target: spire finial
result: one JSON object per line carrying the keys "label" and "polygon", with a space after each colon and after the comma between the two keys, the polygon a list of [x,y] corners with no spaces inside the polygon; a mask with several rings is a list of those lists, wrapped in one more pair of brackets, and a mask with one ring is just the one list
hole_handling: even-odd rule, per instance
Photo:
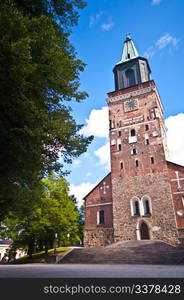
{"label": "spire finial", "polygon": [[134,44],[134,43],[130,35],[130,33],[126,33],[126,38],[124,42],[124,45],[122,53],[121,62],[123,62],[134,58],[139,56]]}
{"label": "spire finial", "polygon": [[126,40],[132,39],[131,38],[131,37],[130,33],[126,33],[125,38],[126,36]]}

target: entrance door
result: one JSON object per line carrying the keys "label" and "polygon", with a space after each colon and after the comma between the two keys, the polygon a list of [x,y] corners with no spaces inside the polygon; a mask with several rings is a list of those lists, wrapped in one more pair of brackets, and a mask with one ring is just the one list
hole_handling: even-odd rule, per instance
{"label": "entrance door", "polygon": [[141,241],[142,240],[146,240],[150,239],[148,226],[147,225],[145,222],[142,222],[140,228]]}

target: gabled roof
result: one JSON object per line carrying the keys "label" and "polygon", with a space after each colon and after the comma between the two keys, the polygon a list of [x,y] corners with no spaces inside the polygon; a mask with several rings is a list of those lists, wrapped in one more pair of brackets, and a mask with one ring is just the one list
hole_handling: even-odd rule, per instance
{"label": "gabled roof", "polygon": [[109,172],[96,186],[82,199],[85,200],[85,198],[93,192],[104,180],[105,178],[111,174],[111,172]]}
{"label": "gabled roof", "polygon": [[165,161],[168,163],[173,164],[184,168],[184,165],[181,165],[168,160]]}
{"label": "gabled roof", "polygon": [[139,57],[138,51],[137,50],[131,37],[129,36],[131,35],[127,35],[125,42],[124,40],[124,45],[122,53],[121,60],[118,64],[135,58],[138,57]]}

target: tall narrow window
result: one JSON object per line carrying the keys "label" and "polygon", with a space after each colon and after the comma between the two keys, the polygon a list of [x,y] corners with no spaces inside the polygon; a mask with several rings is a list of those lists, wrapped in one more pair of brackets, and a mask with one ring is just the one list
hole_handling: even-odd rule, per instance
{"label": "tall narrow window", "polygon": [[104,224],[105,224],[105,214],[103,210],[99,211],[97,213],[97,224],[101,225]]}
{"label": "tall narrow window", "polygon": [[131,136],[135,136],[136,134],[136,133],[135,129],[131,129],[131,133],[130,131]]}
{"label": "tall narrow window", "polygon": [[184,208],[184,197],[182,197],[182,202]]}
{"label": "tall narrow window", "polygon": [[142,203],[143,215],[146,216],[150,216],[151,214],[150,201],[148,199],[144,199],[143,197]]}
{"label": "tall narrow window", "polygon": [[137,159],[135,162],[136,164],[136,166],[137,168],[139,164]]}
{"label": "tall narrow window", "polygon": [[147,200],[145,200],[145,213],[146,215],[150,215],[150,210],[149,201]]}
{"label": "tall narrow window", "polygon": [[143,196],[142,200],[141,198],[141,214],[144,216],[151,216],[152,212],[151,211],[151,201],[150,197],[146,196]]}
{"label": "tall narrow window", "polygon": [[137,149],[135,148],[133,148],[131,152],[132,155],[137,155]]}
{"label": "tall narrow window", "polygon": [[146,124],[145,126],[145,130],[148,131],[149,129],[149,125]]}
{"label": "tall narrow window", "polygon": [[109,120],[109,127],[111,130],[112,126],[112,122],[113,121]]}
{"label": "tall narrow window", "polygon": [[139,202],[137,201],[135,201],[134,204],[134,216],[139,216],[140,214],[139,206]]}
{"label": "tall narrow window", "polygon": [[131,215],[134,216],[140,216],[140,202],[138,198],[136,196],[136,200],[135,198],[131,200]]}
{"label": "tall narrow window", "polygon": [[118,151],[121,151],[122,149],[121,144],[119,144],[118,147]]}
{"label": "tall narrow window", "polygon": [[151,157],[151,164],[154,164],[154,157]]}
{"label": "tall narrow window", "polygon": [[121,134],[121,131],[118,131],[118,135],[120,138]]}
{"label": "tall narrow window", "polygon": [[146,139],[145,142],[146,145],[149,145],[149,139]]}
{"label": "tall narrow window", "polygon": [[120,162],[120,168],[123,169],[123,162]]}

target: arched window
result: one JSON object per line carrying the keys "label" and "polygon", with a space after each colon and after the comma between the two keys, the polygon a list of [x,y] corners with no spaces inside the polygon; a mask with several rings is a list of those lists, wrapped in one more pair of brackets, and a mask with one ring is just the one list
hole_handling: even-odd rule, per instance
{"label": "arched window", "polygon": [[140,202],[138,198],[135,198],[131,200],[131,212],[132,216],[140,216]]}
{"label": "arched window", "polygon": [[130,134],[132,136],[136,136],[136,132],[135,129],[131,129]]}
{"label": "arched window", "polygon": [[127,82],[127,87],[132,86],[136,84],[135,81],[135,77],[134,70],[132,69],[127,69],[125,73]]}
{"label": "arched window", "polygon": [[100,225],[105,224],[105,214],[103,210],[101,210],[97,212],[97,224]]}
{"label": "arched window", "polygon": [[142,205],[142,215],[145,216],[150,216],[152,212],[151,211],[151,200],[148,196],[144,196],[141,201]]}

